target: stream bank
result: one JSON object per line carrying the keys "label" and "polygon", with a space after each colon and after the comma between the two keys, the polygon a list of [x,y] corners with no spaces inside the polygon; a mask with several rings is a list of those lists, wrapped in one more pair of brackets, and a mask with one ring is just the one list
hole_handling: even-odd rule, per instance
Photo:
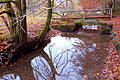
{"label": "stream bank", "polygon": [[[71,68],[68,68],[71,66],[67,65],[65,69],[65,70],[63,70],[63,73],[58,76],[59,75],[55,73],[55,76],[54,76],[56,80],[61,80],[62,78],[66,78],[66,80],[82,79],[86,77],[86,75],[89,80],[95,80],[99,79],[99,75],[96,76],[96,74],[101,74],[104,64],[104,60],[108,55],[108,51],[109,49],[108,44],[111,40],[110,36],[106,35],[101,35],[93,33],[86,33],[82,32],[78,33],[65,33],[65,32],[60,35],[57,35],[51,38],[50,43],[46,46],[47,52],[46,53],[50,58],[52,61],[57,73],[58,73],[62,72],[56,68],[53,60],[55,57],[56,56],[61,53],[61,50],[64,51],[65,49],[65,54],[63,51],[62,53],[63,55],[60,62],[59,61],[60,56],[57,57],[59,58],[56,58],[58,61],[60,65],[62,64],[62,61],[69,62],[68,64],[71,64],[73,65],[75,69]],[[36,79],[37,80],[37,75],[39,78],[38,80],[42,80],[41,75],[35,74],[34,70],[33,69],[34,67],[30,65],[33,64],[37,67],[34,69],[38,69],[42,68],[44,70],[45,67],[42,67],[42,62],[47,65],[48,71],[50,71],[51,72],[46,73],[46,78],[49,80],[50,77],[48,77],[52,74],[51,71],[51,69],[48,63],[42,55],[44,52],[42,51],[44,50],[40,48],[36,50],[24,55],[24,56],[16,61],[15,62],[15,63],[7,67],[5,67],[1,68],[0,73],[3,73],[1,74],[0,75],[1,77],[8,74],[14,74],[19,75],[21,80],[32,80]],[[66,75],[62,77],[62,74],[65,74],[66,70],[72,70],[73,70],[76,75],[80,75],[78,77],[74,75],[72,74],[74,73],[70,73],[70,76]],[[52,50],[52,59],[51,58],[51,54],[47,53],[50,50]],[[74,56],[73,58],[69,58],[67,61],[67,56]],[[49,46],[52,45],[53,43],[53,48],[51,47],[47,47],[49,44]],[[57,53],[53,50],[57,50],[58,49]],[[65,55],[66,54],[66,50],[68,55]],[[65,65],[64,63],[61,67]],[[38,71],[40,70],[36,70],[40,73],[42,73]],[[36,62],[34,61],[35,59],[36,61]],[[41,65],[39,65],[40,63],[41,63]],[[47,75],[49,73],[51,74]],[[65,47],[62,46],[67,46]],[[62,49],[60,49],[61,47]],[[42,57],[42,61],[41,60]]]}

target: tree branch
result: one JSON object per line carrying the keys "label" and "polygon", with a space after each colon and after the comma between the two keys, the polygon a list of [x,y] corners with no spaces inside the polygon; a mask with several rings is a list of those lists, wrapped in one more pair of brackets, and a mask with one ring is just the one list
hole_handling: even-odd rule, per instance
{"label": "tree branch", "polygon": [[0,11],[0,15],[5,14],[3,13],[9,14],[9,11],[2,11],[1,13]]}
{"label": "tree branch", "polygon": [[15,15],[13,14],[9,11],[2,11],[1,13],[0,11],[0,15],[4,14],[5,13],[9,15]]}
{"label": "tree branch", "polygon": [[0,1],[0,4],[7,3],[7,2],[16,3],[15,1]]}

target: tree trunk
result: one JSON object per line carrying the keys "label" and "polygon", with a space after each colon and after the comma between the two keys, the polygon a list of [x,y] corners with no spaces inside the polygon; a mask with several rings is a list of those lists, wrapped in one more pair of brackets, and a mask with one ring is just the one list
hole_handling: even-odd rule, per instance
{"label": "tree trunk", "polygon": [[17,26],[18,28],[17,27],[17,32],[18,38],[17,43],[20,44],[27,42],[27,28],[26,15],[26,0],[17,0],[17,4],[16,5],[18,9],[17,16],[20,16],[17,18],[18,22]]}
{"label": "tree trunk", "polygon": [[48,6],[49,10],[48,8],[47,18],[46,21],[45,26],[41,32],[40,31],[40,35],[39,42],[41,42],[44,38],[47,33],[47,32],[50,27],[50,25],[52,17],[52,9],[54,1],[48,0]]}
{"label": "tree trunk", "polygon": [[27,42],[27,27],[26,14],[26,0],[21,0],[21,5],[22,3],[21,7],[22,11],[22,17],[21,26],[20,39],[20,43]]}
{"label": "tree trunk", "polygon": [[14,38],[15,38],[16,32],[16,24],[17,24],[16,20],[15,13],[10,2],[7,2],[5,6],[6,6],[6,11],[10,11],[8,12],[13,14],[11,15],[12,14],[8,14],[8,18],[9,22],[8,21],[9,25],[9,28],[8,28],[10,32],[10,35]]}

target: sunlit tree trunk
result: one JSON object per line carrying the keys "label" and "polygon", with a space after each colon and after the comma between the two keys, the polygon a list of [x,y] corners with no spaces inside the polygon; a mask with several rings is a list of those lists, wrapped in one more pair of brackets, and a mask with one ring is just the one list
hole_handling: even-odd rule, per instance
{"label": "sunlit tree trunk", "polygon": [[[16,23],[17,25],[16,20],[15,13],[12,7],[12,6],[11,2],[6,2],[5,7],[6,7],[6,11],[10,12],[8,13],[8,17],[9,23],[8,21],[9,25],[8,27],[10,28],[8,28],[10,32],[10,35],[14,38],[15,38],[16,32]],[[9,14],[10,13],[12,14]]]}
{"label": "sunlit tree trunk", "polygon": [[[3,19],[4,21],[9,30],[12,40],[14,40],[16,39],[16,23],[17,25],[16,17],[15,13],[12,6],[13,6],[11,3],[15,4],[15,1],[9,0],[2,0],[4,1],[0,1],[0,4],[4,4],[6,9],[5,11],[0,12],[0,14],[5,14],[5,13],[9,16],[7,17],[8,21],[7,22],[3,16]],[[12,41],[12,42],[13,42],[14,41]]]}

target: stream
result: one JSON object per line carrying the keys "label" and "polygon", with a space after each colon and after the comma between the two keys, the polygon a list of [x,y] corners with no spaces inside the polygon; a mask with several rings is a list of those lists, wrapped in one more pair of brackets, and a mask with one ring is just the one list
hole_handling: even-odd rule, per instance
{"label": "stream", "polygon": [[82,80],[88,78],[88,80],[99,80],[100,76],[98,75],[101,73],[104,66],[104,64],[103,60],[107,57],[108,53],[108,44],[111,39],[109,35],[103,35],[92,33],[87,33],[82,32],[78,33],[64,33],[60,35],[57,35],[51,38],[49,43],[43,48],[40,48],[34,51],[32,51],[27,54],[26,54],[21,58],[16,61],[15,62],[14,64],[7,67],[2,67],[0,70],[0,76],[1,76],[0,80]]}

